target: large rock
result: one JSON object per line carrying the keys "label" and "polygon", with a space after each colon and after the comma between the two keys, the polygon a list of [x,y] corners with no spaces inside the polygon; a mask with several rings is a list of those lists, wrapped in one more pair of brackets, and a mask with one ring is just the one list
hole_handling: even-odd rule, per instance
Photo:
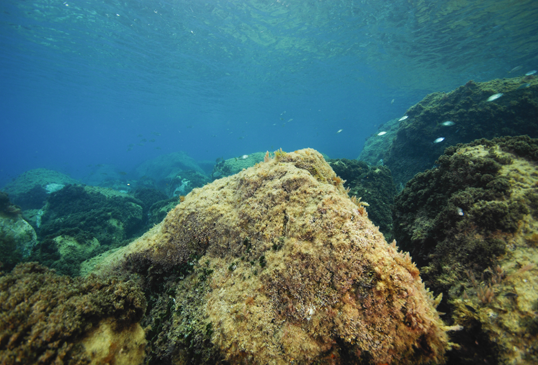
{"label": "large rock", "polygon": [[9,183],[4,187],[4,191],[10,195],[11,201],[25,209],[39,209],[43,207],[49,194],[60,189],[69,184],[77,184],[78,181],[68,176],[57,171],[40,168],[27,171],[20,175],[13,181]]}
{"label": "large rock", "polygon": [[538,294],[535,289],[538,285],[538,140],[525,137],[505,137],[489,141],[484,139],[448,148],[438,161],[439,167],[419,174],[409,181],[404,191],[396,198],[394,212],[394,234],[400,247],[411,252],[413,259],[417,261],[426,284],[436,292],[442,292],[447,300],[441,303],[440,310],[451,314],[454,324],[463,326],[464,330],[456,333],[452,340],[460,345],[449,356],[450,364],[538,364]]}
{"label": "large rock", "polygon": [[181,204],[171,211],[163,222],[129,245],[108,256],[97,267],[96,272],[103,276],[115,272],[144,278],[151,308],[145,324],[149,325],[150,353],[154,360],[176,364],[213,363],[223,360],[233,363],[267,364],[348,363],[385,363],[414,364],[431,361],[442,362],[447,343],[444,327],[436,311],[434,298],[425,288],[409,255],[386,243],[381,233],[369,220],[364,206],[348,197],[342,183],[319,153],[310,148],[288,154],[278,151],[272,159],[191,192]]}
{"label": "large rock", "polygon": [[[436,160],[444,151],[446,147],[460,143],[467,143],[479,138],[492,138],[504,136],[514,136],[526,134],[532,137],[538,137],[538,79],[534,76],[521,77],[477,83],[470,81],[464,85],[448,93],[439,92],[427,95],[422,101],[410,108],[406,113],[408,118],[400,122],[396,137],[389,148],[383,147],[387,152],[374,154],[361,154],[361,158],[369,156],[370,160],[381,159],[391,169],[396,185],[404,184],[417,173],[431,168]],[[381,137],[376,135],[371,137],[372,142],[393,139],[390,128],[388,134]],[[487,98],[497,93],[503,93],[502,97],[492,101]],[[443,142],[433,143],[439,137],[444,137]],[[451,125],[442,124],[449,121],[455,123]]]}

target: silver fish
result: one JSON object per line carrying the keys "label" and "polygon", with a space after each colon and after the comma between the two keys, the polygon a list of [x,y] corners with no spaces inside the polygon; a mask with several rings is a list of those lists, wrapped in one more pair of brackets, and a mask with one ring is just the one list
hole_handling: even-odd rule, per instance
{"label": "silver fish", "polygon": [[457,209],[458,215],[463,216],[464,216],[464,211],[459,207],[457,207]]}
{"label": "silver fish", "polygon": [[344,130],[342,129],[339,130],[335,133],[338,134],[342,132]]}
{"label": "silver fish", "polygon": [[525,83],[521,85],[517,88],[517,90],[526,88],[530,87],[530,83]]}
{"label": "silver fish", "polygon": [[526,76],[529,76],[534,75],[537,71],[535,70],[533,70],[528,72],[524,75]]}
{"label": "silver fish", "polygon": [[445,140],[445,139],[444,137],[441,137],[437,138],[437,139],[432,142],[434,143],[439,143]]}
{"label": "silver fish", "polygon": [[503,93],[497,93],[493,95],[488,98],[487,101],[490,102],[500,98],[502,95],[503,97]]}
{"label": "silver fish", "polygon": [[447,121],[440,124],[443,126],[451,126],[455,125],[455,123],[451,121]]}
{"label": "silver fish", "polygon": [[386,134],[388,132],[385,131],[383,131],[377,134],[378,136],[382,136]]}
{"label": "silver fish", "polygon": [[523,66],[517,66],[515,67],[511,70],[508,72],[510,73],[520,70],[522,67]]}
{"label": "silver fish", "polygon": [[402,121],[407,119],[409,117],[406,115],[402,117],[397,121]]}

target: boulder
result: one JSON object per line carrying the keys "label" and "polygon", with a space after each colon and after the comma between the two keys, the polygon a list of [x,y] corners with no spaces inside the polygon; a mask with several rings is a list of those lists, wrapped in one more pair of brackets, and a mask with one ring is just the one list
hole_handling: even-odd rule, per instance
{"label": "boulder", "polygon": [[389,245],[369,219],[365,207],[356,199],[349,199],[341,181],[319,153],[310,148],[287,154],[281,151],[250,168],[192,191],[163,221],[137,240],[106,257],[94,270],[99,275],[121,274],[144,279],[143,287],[149,296],[150,310],[143,324],[150,326],[148,350],[155,361],[183,364],[211,364],[221,361],[255,364],[364,363],[378,364],[383,363],[414,364],[428,362],[442,362],[448,344],[446,330],[435,309],[436,301],[421,281],[418,270],[407,253],[399,251],[394,242]]}

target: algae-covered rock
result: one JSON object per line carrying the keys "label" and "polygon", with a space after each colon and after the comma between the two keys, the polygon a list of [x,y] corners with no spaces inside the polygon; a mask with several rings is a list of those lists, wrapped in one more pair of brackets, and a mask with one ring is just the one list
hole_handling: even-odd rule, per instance
{"label": "algae-covered rock", "polygon": [[[400,123],[397,135],[386,155],[380,157],[391,170],[396,184],[405,183],[417,173],[432,167],[435,161],[443,152],[446,147],[460,143],[467,143],[479,138],[492,138],[506,136],[514,136],[526,134],[532,137],[538,137],[538,79],[534,76],[521,77],[477,83],[470,81],[466,84],[448,93],[435,93],[427,95],[423,100],[409,109],[405,114],[409,117]],[[488,101],[489,97],[498,93],[504,94],[496,100]],[[443,142],[433,143],[440,137],[444,138]]]}
{"label": "algae-covered rock", "polygon": [[268,364],[349,363],[383,363],[416,364],[430,361],[441,362],[448,342],[443,325],[434,307],[434,300],[421,281],[418,271],[408,255],[398,251],[394,243],[389,245],[368,218],[364,206],[348,197],[341,181],[319,153],[310,148],[288,154],[277,150],[274,160],[266,156],[265,162],[192,191],[180,205],[170,212],[163,222],[132,243],[104,259],[97,267],[98,274],[108,275],[112,272],[141,274],[149,300],[150,354],[153,361],[180,364],[212,364],[223,359],[231,363]]}
{"label": "algae-covered rock", "polygon": [[69,184],[77,184],[78,181],[68,176],[57,171],[40,168],[27,171],[20,175],[13,181],[7,184],[3,189],[10,195],[11,201],[25,209],[38,209],[42,208],[49,194],[57,187],[62,187]]}
{"label": "algae-covered rock", "polygon": [[400,118],[395,118],[381,125],[375,133],[366,139],[366,141],[362,151],[357,159],[361,161],[364,161],[371,165],[383,165],[387,153],[390,149],[393,142],[397,135],[399,125],[401,124]]}
{"label": "algae-covered rock", "polygon": [[362,161],[343,159],[330,159],[329,163],[337,175],[345,181],[344,185],[349,191],[349,195],[357,197],[368,204],[368,216],[376,226],[377,225],[387,241],[392,240],[392,215],[391,208],[396,191],[390,170],[384,166],[370,166],[366,163]]}
{"label": "algae-covered rock", "polygon": [[249,155],[244,155],[224,160],[225,159],[218,159],[216,164],[213,169],[212,175],[211,175],[213,179],[217,179],[233,175],[245,169],[253,166],[257,163],[262,162],[264,159],[265,153],[261,152],[257,152]]}
{"label": "algae-covered rock", "polygon": [[20,207],[11,204],[8,195],[4,192],[0,192],[0,267],[10,270],[18,263],[29,256],[33,248],[37,242],[37,236],[32,226],[25,221],[22,217]]}
{"label": "algae-covered rock", "polygon": [[144,312],[146,303],[143,293],[134,282],[125,282],[112,278],[101,279],[94,276],[74,279],[56,274],[51,270],[35,263],[19,264],[11,273],[4,274],[0,273],[0,363],[5,365],[18,364],[142,364],[144,360],[145,339],[144,331],[138,323]]}
{"label": "algae-covered rock", "polygon": [[438,161],[439,167],[416,175],[396,199],[394,211],[394,233],[400,247],[411,252],[427,285],[435,291],[445,294],[440,310],[451,313],[453,321],[466,329],[456,333],[453,339],[461,347],[450,354],[451,363],[458,364],[495,363],[534,364],[538,362],[538,331],[536,331],[538,294],[534,289],[538,284],[538,140],[524,137],[506,137],[490,140],[481,139],[468,144],[461,144],[448,148]]}
{"label": "algae-covered rock", "polygon": [[[38,232],[40,240],[31,258],[55,269],[62,273],[76,276],[79,272],[79,266],[81,262],[111,247],[123,245],[125,241],[138,233],[143,227],[143,203],[129,195],[112,189],[96,187],[68,185],[60,190],[50,194],[47,204],[40,219],[41,223]],[[101,245],[102,249],[98,250]]]}

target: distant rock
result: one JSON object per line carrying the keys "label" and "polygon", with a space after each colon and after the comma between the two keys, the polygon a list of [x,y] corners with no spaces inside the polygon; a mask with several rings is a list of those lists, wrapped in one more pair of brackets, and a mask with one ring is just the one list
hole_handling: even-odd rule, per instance
{"label": "distant rock", "polygon": [[62,189],[49,195],[47,204],[39,218],[40,222],[38,231],[40,242],[33,253],[32,258],[65,274],[75,276],[79,274],[80,263],[110,248],[125,244],[127,240],[133,237],[144,228],[143,224],[144,218],[144,203],[129,195],[112,189],[97,187],[68,185]]}
{"label": "distant rock", "polygon": [[[361,155],[361,159],[374,163],[381,159],[391,169],[396,185],[404,184],[417,173],[433,167],[436,160],[447,147],[461,143],[467,143],[480,138],[492,138],[506,136],[528,135],[532,137],[538,137],[538,103],[535,98],[538,91],[538,78],[534,76],[526,76],[516,78],[478,82],[471,81],[448,93],[439,92],[427,95],[424,99],[407,110],[408,118],[400,122],[396,137],[391,141],[390,146],[380,145],[374,146],[390,133],[380,137],[376,135],[371,136],[366,143],[367,148]],[[503,93],[502,97],[488,102],[489,97],[498,93]],[[438,143],[432,143],[442,137],[445,139]],[[520,87],[528,82],[528,87]]]}
{"label": "distant rock", "polygon": [[7,184],[3,190],[8,193],[12,202],[20,206],[23,210],[32,209],[41,209],[44,205],[48,195],[53,191],[55,187],[71,184],[78,184],[79,181],[59,172],[42,168],[27,171],[20,175],[13,181]]}
{"label": "distant rock", "polygon": [[167,178],[169,175],[185,171],[191,170],[199,173],[205,175],[204,170],[198,165],[194,159],[189,156],[184,152],[175,152],[166,155],[162,155],[142,163],[135,170],[135,176],[139,179],[144,176],[150,177],[157,181],[161,181]]}

